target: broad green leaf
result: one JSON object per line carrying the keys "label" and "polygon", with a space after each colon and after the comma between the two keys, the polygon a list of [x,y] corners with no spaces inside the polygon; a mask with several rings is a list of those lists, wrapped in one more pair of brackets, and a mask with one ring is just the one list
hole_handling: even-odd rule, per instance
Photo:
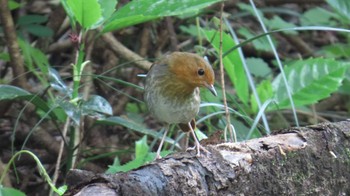
{"label": "broad green leaf", "polygon": [[8,6],[11,11],[23,6],[25,4],[23,3],[17,3],[17,2],[13,0],[9,0],[11,1],[8,1]]}
{"label": "broad green leaf", "polygon": [[66,12],[66,13],[70,20],[71,24],[73,28],[73,30],[76,26],[76,22],[77,22],[74,16],[74,13],[71,7],[69,6],[67,1],[69,0],[60,0],[61,3]]}
{"label": "broad green leaf", "polygon": [[334,21],[330,20],[333,18],[337,18],[336,14],[322,8],[318,7],[311,9],[306,11],[302,16],[300,19],[301,20],[301,24],[302,26],[321,25],[330,26],[334,26],[336,25]]}
{"label": "broad green leaf", "polygon": [[[253,46],[258,50],[265,51],[270,51],[272,50],[270,45],[266,37],[266,36],[262,37],[261,37],[252,41]],[[247,39],[252,39],[250,38],[257,37],[247,28],[243,27],[238,29],[238,33]]]}
{"label": "broad green leaf", "polygon": [[0,185],[0,196],[25,196],[25,194],[19,190],[13,188],[5,187],[1,187]]}
{"label": "broad green leaf", "polygon": [[67,4],[69,7],[75,18],[83,28],[88,29],[95,25],[97,23],[102,19],[102,12],[101,7],[97,0],[67,0]]}
{"label": "broad green leaf", "polygon": [[[237,93],[237,95],[243,103],[248,104],[249,98],[249,93],[248,82],[243,66],[242,61],[237,50],[233,51],[223,58],[223,62],[225,70],[234,86]],[[211,43],[213,47],[214,47],[217,52],[219,51],[219,45],[220,41],[219,37],[219,33],[218,31],[210,30],[202,30],[206,36],[207,40],[212,42]],[[224,53],[236,45],[236,44],[229,34],[223,33],[223,43],[222,47],[223,49],[223,53]]]}
{"label": "broad green leaf", "polygon": [[324,56],[331,58],[344,58],[342,57],[349,58],[350,56],[350,48],[347,42],[346,44],[343,43],[333,43],[335,44],[328,45],[323,47],[321,51],[319,53]]}
{"label": "broad green leaf", "polygon": [[[25,60],[25,64],[28,69],[38,78],[43,86],[48,86],[48,84],[47,79],[42,76],[46,76],[47,73],[48,75],[48,64],[49,66],[48,60],[46,56],[43,52],[38,49],[33,47],[27,42],[21,39],[18,40],[18,41],[21,48]],[[37,68],[39,68],[41,72],[42,73],[39,72]]]}
{"label": "broad green leaf", "polygon": [[59,74],[56,70],[50,67],[49,66],[48,79],[50,83],[50,86],[54,89],[58,91],[64,95],[65,95],[71,98],[72,90],[64,83]]}
{"label": "broad green leaf", "polygon": [[0,85],[0,101],[3,100],[23,100],[28,101],[35,105],[38,108],[42,110],[46,113],[46,112],[50,112],[50,117],[55,119],[57,118],[54,113],[55,113],[55,110],[52,110],[47,103],[38,96],[30,93],[27,91],[23,89],[19,88],[15,86],[7,85]]}
{"label": "broad green leaf", "polygon": [[80,124],[81,116],[81,111],[76,104],[74,104],[66,100],[57,100],[57,101],[59,105],[64,111],[69,118],[70,118],[78,125]]}
{"label": "broad green leaf", "polygon": [[[345,71],[350,65],[349,63],[344,63],[338,62],[332,59],[328,59],[314,58],[316,59],[301,60],[297,61],[291,65],[285,67],[285,71],[289,87],[290,87],[295,106],[302,106],[315,103],[318,101],[327,97],[333,92],[337,90],[341,83],[344,78]],[[287,108],[291,107],[281,75],[278,75],[273,82],[273,90],[275,95],[274,99],[278,102],[279,109]]]}
{"label": "broad green leaf", "polygon": [[92,28],[95,28],[99,26],[107,20],[108,20],[111,15],[115,12],[115,8],[117,4],[117,0],[98,0],[99,3],[101,7],[102,18],[96,23],[94,24]]}
{"label": "broad green leaf", "polygon": [[260,77],[264,77],[268,76],[271,72],[271,68],[268,65],[263,59],[259,58],[256,58],[252,57],[250,58],[246,58],[246,63],[249,69],[250,73],[256,76]]}
{"label": "broad green leaf", "polygon": [[[261,103],[263,103],[267,100],[272,98],[273,96],[272,86],[271,81],[267,80],[265,80],[263,81],[257,85],[256,89]],[[251,107],[253,112],[255,113],[259,110],[258,105],[256,101],[255,97],[252,93],[251,96]]]}
{"label": "broad green leaf", "polygon": [[38,24],[43,23],[47,21],[49,19],[45,16],[39,15],[26,15],[19,17],[19,18],[17,22],[17,25],[21,25]]}
{"label": "broad green leaf", "polygon": [[174,1],[166,0],[136,0],[130,2],[115,12],[106,23],[103,32],[107,32],[120,29],[129,26],[156,19],[161,17],[178,15],[190,13],[198,13],[200,9],[202,9],[214,3],[221,1],[222,0],[178,0]]}
{"label": "broad green leaf", "polygon": [[97,95],[92,95],[88,100],[83,102],[81,106],[82,110],[82,114],[87,115],[91,115],[97,117],[102,118],[106,115],[112,115],[112,108],[108,101],[102,97]]}
{"label": "broad green leaf", "polygon": [[[297,26],[292,23],[287,22],[278,16],[275,15],[273,18],[266,23],[270,30],[276,30],[284,28],[293,28]],[[289,34],[297,35],[298,34],[297,31],[287,31],[284,33]]]}
{"label": "broad green leaf", "polygon": [[53,36],[54,33],[52,29],[48,27],[41,25],[36,24],[33,24],[29,25],[23,26],[23,29],[36,36],[41,37],[49,37]]}
{"label": "broad green leaf", "polygon": [[326,1],[342,18],[347,21],[347,24],[350,24],[350,1],[348,0],[326,0]]}

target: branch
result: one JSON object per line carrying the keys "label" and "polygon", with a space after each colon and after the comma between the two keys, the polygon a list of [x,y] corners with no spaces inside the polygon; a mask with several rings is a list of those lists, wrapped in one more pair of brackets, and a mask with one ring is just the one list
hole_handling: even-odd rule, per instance
{"label": "branch", "polygon": [[25,76],[24,78],[25,70],[23,64],[23,60],[20,51],[19,46],[17,42],[16,32],[12,16],[8,7],[8,1],[6,0],[0,0],[0,18],[3,25],[5,38],[6,43],[9,51],[10,59],[11,59],[10,63],[12,67],[14,79],[13,84],[17,86],[21,87],[25,89],[29,89],[29,87],[27,83]]}
{"label": "branch", "polygon": [[114,37],[112,33],[106,33],[102,35],[102,38],[109,47],[116,55],[129,61],[133,62],[140,68],[148,71],[152,64],[148,61],[147,61],[142,57],[130,50],[121,43]]}

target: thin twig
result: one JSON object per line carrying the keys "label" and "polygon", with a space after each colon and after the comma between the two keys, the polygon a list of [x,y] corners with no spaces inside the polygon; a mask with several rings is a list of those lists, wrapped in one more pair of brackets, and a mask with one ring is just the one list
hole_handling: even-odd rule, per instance
{"label": "thin twig", "polygon": [[[235,141],[233,135],[234,135],[233,132],[231,125],[230,119],[230,115],[227,104],[227,101],[225,87],[224,71],[222,55],[223,54],[222,50],[223,28],[222,29],[223,21],[223,13],[224,3],[221,3],[220,18],[220,23],[219,30],[220,34],[219,53],[220,68],[221,82],[222,89],[223,95],[223,102],[225,110],[227,125],[226,123],[226,127],[228,127],[229,133],[230,133],[231,141]],[[226,139],[226,129],[225,130],[225,141]]]}
{"label": "thin twig", "polygon": [[[63,136],[62,140],[60,144],[60,149],[58,155],[56,164],[54,174],[53,179],[52,181],[55,186],[58,178],[60,166],[63,153],[65,141],[65,138],[70,124],[70,118],[67,118],[66,123],[65,123],[62,135]],[[51,196],[53,192],[53,191],[51,188],[50,193]]]}

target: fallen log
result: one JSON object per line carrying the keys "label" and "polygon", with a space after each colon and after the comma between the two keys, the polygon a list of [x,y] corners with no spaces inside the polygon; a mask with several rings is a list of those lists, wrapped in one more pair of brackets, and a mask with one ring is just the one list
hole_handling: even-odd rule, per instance
{"label": "fallen log", "polygon": [[81,170],[71,170],[66,179],[70,190],[65,195],[350,195],[350,120],[334,123],[325,123],[306,127],[294,128],[279,131],[273,135],[237,143],[224,143],[205,146],[212,154],[204,154],[199,158],[195,156],[195,152],[186,152],[176,153],[132,171],[113,175],[99,174]]}

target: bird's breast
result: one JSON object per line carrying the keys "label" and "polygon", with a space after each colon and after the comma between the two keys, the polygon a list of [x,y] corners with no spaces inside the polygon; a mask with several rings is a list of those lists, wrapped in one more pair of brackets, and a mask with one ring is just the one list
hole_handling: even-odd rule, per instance
{"label": "bird's breast", "polygon": [[185,95],[180,92],[176,93],[176,90],[169,95],[169,87],[164,87],[154,86],[152,85],[145,88],[145,100],[151,114],[160,121],[166,123],[170,124],[187,123],[191,121],[197,114],[199,110],[200,100],[199,89],[195,88],[192,93]]}

